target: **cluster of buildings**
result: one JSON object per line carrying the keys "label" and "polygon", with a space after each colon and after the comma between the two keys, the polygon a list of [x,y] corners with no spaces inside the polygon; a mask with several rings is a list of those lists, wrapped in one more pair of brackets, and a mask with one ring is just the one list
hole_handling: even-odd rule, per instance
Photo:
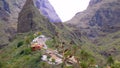
{"label": "cluster of buildings", "polygon": [[47,49],[47,45],[44,43],[46,42],[48,38],[47,38],[43,35],[41,35],[39,36],[34,39],[33,40],[31,43],[31,47],[33,51],[43,49],[41,48],[46,49]]}
{"label": "cluster of buildings", "polygon": [[[63,55],[59,54],[57,50],[55,50],[48,48],[46,44],[44,43],[50,38],[48,38],[43,35],[39,35],[38,37],[34,38],[32,42],[31,43],[32,52],[33,51],[44,49],[45,50],[45,54],[41,56],[43,57],[41,59],[44,61],[49,63],[50,64],[57,64],[55,65],[63,63]],[[71,57],[70,59],[69,57],[69,63],[76,63],[77,61],[76,62],[75,57]]]}

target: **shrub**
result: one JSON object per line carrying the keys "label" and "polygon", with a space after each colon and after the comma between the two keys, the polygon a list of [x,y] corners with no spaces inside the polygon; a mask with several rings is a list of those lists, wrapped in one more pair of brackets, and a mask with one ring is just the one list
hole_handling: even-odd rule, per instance
{"label": "shrub", "polygon": [[30,44],[31,41],[30,41],[29,37],[26,37],[25,39],[25,43],[28,44]]}
{"label": "shrub", "polygon": [[107,64],[111,66],[113,63],[114,65],[114,61],[112,56],[109,56],[107,60]]}
{"label": "shrub", "polygon": [[82,62],[81,64],[81,68],[88,68],[88,66],[86,62]]}
{"label": "shrub", "polygon": [[112,65],[111,68],[119,68],[120,67],[120,63],[116,63]]}
{"label": "shrub", "polygon": [[32,52],[31,48],[27,48],[24,50],[24,54],[27,55],[31,53]]}
{"label": "shrub", "polygon": [[27,55],[31,53],[32,52],[31,48],[26,48],[20,52],[20,55],[24,54],[22,55]]}
{"label": "shrub", "polygon": [[0,68],[4,67],[3,66],[3,65],[0,61]]}
{"label": "shrub", "polygon": [[25,42],[22,41],[18,42],[17,47],[17,48],[23,45],[24,43]]}
{"label": "shrub", "polygon": [[25,42],[26,44],[30,44],[30,42],[34,39],[34,35],[30,35],[25,38]]}

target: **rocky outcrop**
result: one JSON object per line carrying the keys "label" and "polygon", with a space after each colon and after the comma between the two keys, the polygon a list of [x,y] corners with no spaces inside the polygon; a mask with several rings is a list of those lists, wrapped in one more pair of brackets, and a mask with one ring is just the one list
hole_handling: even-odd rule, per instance
{"label": "rocky outcrop", "polygon": [[21,10],[26,0],[1,0],[0,3],[1,3],[0,8],[0,15],[3,15],[1,16],[0,17],[1,19],[7,22],[11,23],[15,22],[13,23],[17,23],[18,14]]}
{"label": "rocky outcrop", "polygon": [[52,6],[48,0],[34,0],[34,3],[35,5],[44,16],[50,20],[50,22],[56,23],[61,22],[61,20],[57,14]]}
{"label": "rocky outcrop", "polygon": [[[1,20],[3,20],[10,23],[10,25],[11,23],[13,27],[17,28],[16,25],[17,25],[18,17],[19,12],[22,10],[24,3],[25,5],[26,0],[0,0],[0,16]],[[59,17],[56,13],[54,9],[51,4],[50,4],[48,0],[34,0],[34,6],[38,8],[41,14],[42,14],[47,18],[48,18],[50,22],[55,22],[53,23],[57,22],[61,22],[60,18]]]}
{"label": "rocky outcrop", "polygon": [[46,18],[41,14],[40,14],[38,9],[34,6],[34,4],[33,0],[27,0],[22,10],[19,14],[18,23],[18,32],[21,33],[32,31],[36,31],[47,32],[48,34],[48,32],[52,34],[55,34],[55,26],[51,23],[49,22],[47,18]]}
{"label": "rocky outcrop", "polygon": [[25,0],[0,0],[0,48],[1,48],[6,45],[8,45],[10,41],[12,41],[16,33],[16,32],[17,24],[16,26],[17,22],[18,14],[22,8],[24,4]]}
{"label": "rocky outcrop", "polygon": [[72,26],[76,28],[76,30],[84,31],[87,36],[94,37],[101,35],[102,32],[102,34],[107,33],[112,33],[120,30],[120,14],[119,9],[120,11],[119,5],[120,7],[120,2],[117,0],[91,0],[90,3],[90,4],[86,10],[82,12],[77,13],[71,20],[66,23],[70,26]]}

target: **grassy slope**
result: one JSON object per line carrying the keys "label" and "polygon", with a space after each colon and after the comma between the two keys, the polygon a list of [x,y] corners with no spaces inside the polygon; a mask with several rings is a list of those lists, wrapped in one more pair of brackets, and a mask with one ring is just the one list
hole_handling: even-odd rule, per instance
{"label": "grassy slope", "polygon": [[[106,64],[107,55],[106,57],[105,55],[109,54],[111,54],[113,56],[114,60],[119,60],[120,61],[119,59],[120,55],[120,31],[118,31],[118,32],[110,34],[108,34],[108,35],[104,37],[99,37],[101,38],[97,39],[97,43],[93,43],[95,44],[91,43],[91,41],[86,38],[86,40],[84,37],[84,41],[86,41],[84,44],[83,42],[82,49],[84,49],[90,52],[91,54],[92,52],[92,56],[93,54],[96,58],[98,62],[98,63],[105,64]],[[102,55],[99,53],[104,52],[104,53],[107,52],[105,53],[107,54],[103,55]],[[114,48],[115,50],[112,52],[111,52]]]}
{"label": "grassy slope", "polygon": [[[88,52],[93,55],[96,59],[98,64],[100,63],[100,65],[106,64],[106,57],[105,57],[99,53],[104,51],[109,52],[112,48],[116,48],[116,50],[114,54],[112,54],[113,58],[117,60],[119,60],[120,54],[120,45],[119,47],[120,43],[120,31],[115,33],[109,34],[107,36],[103,37],[97,39],[97,43],[95,44],[91,43],[91,41],[89,40],[84,36],[81,37],[82,41],[83,42],[79,42],[76,38],[73,37],[75,36],[71,36],[69,31],[71,30],[67,30],[68,28],[66,27],[62,29],[60,29],[56,27],[55,31],[57,31],[59,36],[59,37],[58,39],[55,35],[55,40],[57,41],[57,45],[56,43],[52,41],[53,42],[49,42],[47,43],[54,46],[50,46],[55,49],[54,45],[59,47],[58,48],[58,49],[62,49],[58,46],[60,46],[62,42],[65,42],[64,46],[66,47],[64,48],[70,48],[73,46],[69,44],[72,38],[77,44],[78,42],[77,46],[78,44],[81,48],[82,49]],[[0,65],[1,65],[5,66],[2,68],[9,68],[7,67],[12,68],[37,68],[42,67],[40,68],[45,68],[44,66],[48,66],[46,68],[50,68],[50,67],[52,68],[52,66],[48,64],[41,61],[40,60],[40,56],[42,52],[40,51],[32,52],[30,51],[28,45],[26,44],[21,45],[23,46],[17,47],[17,46],[20,41],[25,41],[24,37],[31,35],[28,33],[23,33],[25,34],[17,35],[15,40],[10,43],[9,46],[7,46],[0,50]],[[42,33],[47,36],[54,37],[52,36],[50,31],[46,29],[44,29],[44,31]],[[79,53],[79,48],[77,48],[77,53]],[[58,66],[54,66],[56,67],[58,68]],[[24,51],[24,53],[21,52]]]}
{"label": "grassy slope", "polygon": [[[22,35],[18,36],[17,37],[13,42],[8,45],[10,46],[7,46],[4,48],[0,50],[1,55],[0,58],[1,66],[2,64],[3,68],[39,68],[39,66],[42,66],[41,63],[42,65],[41,59],[40,61],[41,51],[33,52],[31,51],[30,47],[26,44],[24,43],[22,46],[18,47],[17,46],[20,41],[26,41],[24,39],[25,35],[20,36]],[[40,64],[40,63],[37,62],[41,62]],[[22,52],[23,51],[25,52]]]}

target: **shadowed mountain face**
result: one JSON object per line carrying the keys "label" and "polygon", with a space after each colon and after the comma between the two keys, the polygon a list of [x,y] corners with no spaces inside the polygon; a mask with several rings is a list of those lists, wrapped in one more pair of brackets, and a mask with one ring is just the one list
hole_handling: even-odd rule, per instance
{"label": "shadowed mountain face", "polygon": [[[11,23],[12,22],[14,22],[15,26],[16,24],[19,12],[22,10],[24,3],[25,5],[26,0],[0,0],[0,17],[1,19]],[[54,9],[51,4],[50,4],[48,0],[34,0],[34,6],[38,8],[40,12],[41,13],[47,18],[51,21],[49,22],[61,22],[61,21],[59,17],[56,13]]]}
{"label": "shadowed mountain face", "polygon": [[33,0],[27,0],[24,6],[23,7],[23,8],[19,14],[18,23],[18,32],[22,33],[25,32],[34,31],[38,30],[42,32],[43,31],[49,30],[48,31],[50,30],[52,32],[49,32],[54,34],[55,32],[55,26],[53,26],[53,24],[49,22],[47,18],[46,18],[41,14],[40,14],[38,9],[34,6],[34,4]]}
{"label": "shadowed mountain face", "polygon": [[117,0],[91,0],[89,5],[88,7],[85,11],[77,13],[72,19],[67,22],[68,25],[69,23],[69,26],[72,26],[76,28],[76,30],[85,32],[88,35],[86,36],[95,37],[101,35],[102,32],[106,33],[110,33],[115,32],[120,30],[120,9],[119,5],[120,7],[120,2]]}
{"label": "shadowed mountain face", "polygon": [[22,8],[24,4],[25,0],[0,0],[0,48],[8,44],[10,40],[11,41],[12,40],[14,35],[16,34],[17,22],[18,14]]}
{"label": "shadowed mountain face", "polygon": [[18,16],[18,14],[21,10],[25,2],[25,0],[1,0],[0,3],[0,13],[1,17],[0,15],[1,20],[3,20],[7,22],[16,24]]}
{"label": "shadowed mountain face", "polygon": [[[58,22],[62,21],[60,19],[55,12],[53,8],[47,0],[46,1],[42,0],[41,1],[39,0],[33,0],[34,2],[30,5],[31,4],[25,5],[26,1],[27,0],[0,0],[0,24],[2,24],[0,28],[0,44],[2,45],[6,45],[8,43],[2,44],[1,44],[2,42],[1,41],[6,41],[6,42],[10,40],[15,35],[17,31],[17,27],[18,28],[18,32],[27,32],[33,30],[38,30],[36,29],[42,30],[51,30],[51,33],[55,33],[53,32],[54,30],[54,26],[50,26],[52,25],[49,23],[54,22]],[[29,3],[31,2],[29,1],[28,1]],[[40,24],[41,22],[42,24],[42,25]],[[24,23],[19,23],[22,22]],[[24,24],[24,28],[23,26]],[[41,8],[38,8],[39,7]],[[22,17],[24,18],[21,18]],[[20,26],[17,26],[18,25]],[[45,29],[44,28],[45,26]],[[51,28],[48,28],[49,27]]]}

